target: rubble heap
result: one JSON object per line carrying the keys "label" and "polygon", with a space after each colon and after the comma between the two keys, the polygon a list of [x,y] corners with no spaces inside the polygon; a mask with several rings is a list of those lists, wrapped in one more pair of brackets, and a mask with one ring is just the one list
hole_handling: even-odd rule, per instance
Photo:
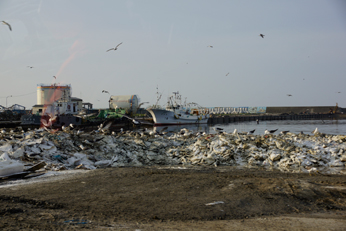
{"label": "rubble heap", "polygon": [[288,133],[277,135],[253,135],[220,133],[216,134],[194,133],[184,128],[181,132],[170,134],[160,134],[150,131],[131,131],[114,133],[96,131],[85,133],[74,130],[55,131],[43,128],[30,131],[2,131],[0,137],[0,161],[15,160],[27,166],[33,165],[42,162],[46,163],[45,170],[58,170],[82,168],[87,169],[127,166],[172,165],[182,165],[195,166],[199,165],[224,166],[263,167],[293,172],[325,172],[341,174],[345,171],[346,157],[346,135],[329,135],[317,133],[313,135]]}

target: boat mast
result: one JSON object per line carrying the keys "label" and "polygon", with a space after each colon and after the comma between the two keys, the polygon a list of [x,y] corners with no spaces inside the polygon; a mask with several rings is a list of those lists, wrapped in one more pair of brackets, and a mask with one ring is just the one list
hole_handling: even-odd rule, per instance
{"label": "boat mast", "polygon": [[158,86],[156,87],[157,91],[156,93],[157,95],[157,100],[155,105],[154,108],[157,108],[158,103],[161,98],[162,94],[163,93],[159,93],[158,90]]}
{"label": "boat mast", "polygon": [[[179,94],[179,91],[175,92],[173,92],[174,96],[174,102],[172,104],[173,109],[175,110],[175,108],[179,108],[181,103],[181,98]],[[172,95],[171,99],[173,97]]]}

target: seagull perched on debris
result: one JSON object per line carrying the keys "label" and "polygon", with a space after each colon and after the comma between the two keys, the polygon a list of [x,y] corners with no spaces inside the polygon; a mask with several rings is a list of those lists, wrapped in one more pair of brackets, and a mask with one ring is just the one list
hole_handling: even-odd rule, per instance
{"label": "seagull perched on debris", "polygon": [[108,49],[107,52],[113,50],[117,50],[117,49],[122,43],[123,42],[119,43],[115,48]]}
{"label": "seagull perched on debris", "polygon": [[11,32],[12,30],[11,25],[8,23],[4,21],[2,21],[2,23],[8,26],[10,30]]}
{"label": "seagull perched on debris", "polygon": [[263,34],[258,35],[263,38],[264,38],[265,35]]}
{"label": "seagull perched on debris", "polygon": [[272,130],[268,130],[266,129],[264,133],[265,134],[271,134],[275,133],[278,129]]}
{"label": "seagull perched on debris", "polygon": [[223,133],[223,128],[215,127],[213,127],[213,130],[218,133]]}
{"label": "seagull perched on debris", "polygon": [[318,128],[316,126],[316,128],[314,131],[310,132],[314,134],[318,133]]}
{"label": "seagull perched on debris", "polygon": [[213,130],[216,131],[222,131],[223,129],[224,128],[214,127],[213,126]]}
{"label": "seagull perched on debris", "polygon": [[62,125],[61,129],[63,130],[61,131],[68,132],[69,131],[69,127],[67,127],[64,125]]}
{"label": "seagull perched on debris", "polygon": [[76,135],[78,136],[85,131],[80,129],[78,131],[77,129]]}
{"label": "seagull perched on debris", "polygon": [[281,131],[280,134],[286,135],[289,131]]}
{"label": "seagull perched on debris", "polygon": [[233,133],[234,135],[238,134],[238,133],[237,129],[234,129]]}
{"label": "seagull perched on debris", "polygon": [[254,134],[254,133],[256,129],[253,130],[248,132],[247,134],[249,135]]}

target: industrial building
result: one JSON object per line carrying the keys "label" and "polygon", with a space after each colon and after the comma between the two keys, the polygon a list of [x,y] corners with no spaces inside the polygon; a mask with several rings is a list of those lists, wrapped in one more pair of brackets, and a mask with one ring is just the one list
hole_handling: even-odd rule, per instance
{"label": "industrial building", "polygon": [[49,106],[51,106],[54,102],[59,101],[62,103],[72,102],[71,112],[74,113],[78,112],[83,109],[83,100],[79,98],[74,97],[70,96],[73,94],[72,93],[71,85],[67,84],[66,85],[54,84],[49,85],[45,84],[38,84],[37,87],[37,104],[33,106],[32,110],[32,114],[40,114],[45,111],[45,109]]}
{"label": "industrial building", "polygon": [[[62,110],[68,114],[75,114],[83,110],[93,110],[93,104],[85,102],[81,99],[76,97],[72,97],[72,90],[70,84],[63,85],[59,84],[37,84],[37,103],[33,106],[32,110],[32,114],[41,114],[45,112],[49,114],[61,114],[61,108],[65,105],[67,110]],[[136,95],[111,95],[109,101],[109,109],[114,109],[119,108],[127,110],[129,112],[136,113],[138,109],[140,98]],[[60,112],[58,111],[60,106]]]}
{"label": "industrial building", "polygon": [[140,99],[139,99],[137,95],[123,95],[117,96],[113,95],[111,96],[110,97],[109,104],[109,108],[112,109],[120,108],[128,110],[129,112],[136,113],[138,109]]}

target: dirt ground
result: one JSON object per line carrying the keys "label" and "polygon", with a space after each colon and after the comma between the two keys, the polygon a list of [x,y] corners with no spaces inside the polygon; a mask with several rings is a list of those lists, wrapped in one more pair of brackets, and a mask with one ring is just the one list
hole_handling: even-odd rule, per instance
{"label": "dirt ground", "polygon": [[243,169],[228,167],[206,168],[176,168],[146,167],[140,168],[128,167],[126,168],[112,168],[95,170],[73,175],[62,179],[23,185],[0,188],[0,230],[7,230],[346,230],[346,175],[315,175],[286,173],[256,169]]}

